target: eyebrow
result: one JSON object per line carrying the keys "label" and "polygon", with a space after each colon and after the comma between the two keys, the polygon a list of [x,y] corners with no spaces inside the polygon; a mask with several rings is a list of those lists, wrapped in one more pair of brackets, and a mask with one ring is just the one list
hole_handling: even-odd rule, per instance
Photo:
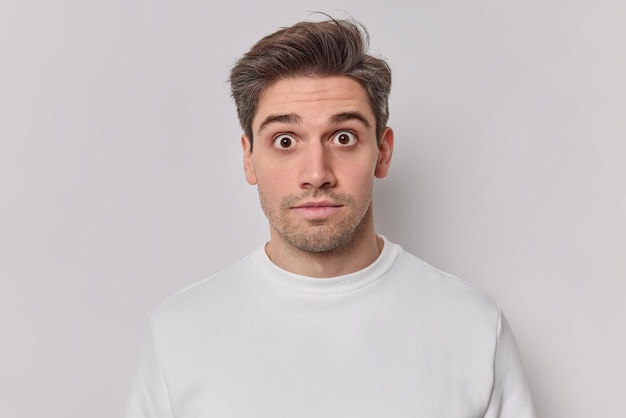
{"label": "eyebrow", "polygon": [[[298,124],[302,123],[302,118],[300,115],[293,113],[287,113],[289,114],[269,115],[264,119],[259,128],[259,133],[263,131],[268,125],[275,123]],[[371,125],[365,116],[359,112],[344,112],[333,115],[330,119],[331,123],[336,124],[351,120],[356,120],[361,122],[366,128],[370,128]]]}
{"label": "eyebrow", "polygon": [[265,128],[269,125],[275,123],[284,123],[291,124],[295,123],[299,124],[302,122],[302,118],[298,115],[294,113],[288,113],[290,114],[274,115],[270,115],[265,118],[261,124],[259,128],[259,134]]}
{"label": "eyebrow", "polygon": [[337,124],[345,121],[354,120],[360,121],[366,128],[372,127],[367,119],[362,113],[358,112],[343,112],[338,114],[333,115],[330,119],[332,123]]}

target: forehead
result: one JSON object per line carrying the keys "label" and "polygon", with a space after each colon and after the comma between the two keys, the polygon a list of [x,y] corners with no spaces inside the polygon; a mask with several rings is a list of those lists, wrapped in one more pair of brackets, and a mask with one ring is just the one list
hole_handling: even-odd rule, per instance
{"label": "forehead", "polygon": [[261,95],[255,116],[253,120],[253,131],[257,130],[261,122],[269,116],[296,113],[305,121],[313,120],[328,119],[335,114],[345,112],[359,112],[368,118],[372,125],[375,125],[374,115],[366,92],[362,85],[354,79],[343,76],[333,76],[329,77],[296,77],[281,79],[265,89]]}

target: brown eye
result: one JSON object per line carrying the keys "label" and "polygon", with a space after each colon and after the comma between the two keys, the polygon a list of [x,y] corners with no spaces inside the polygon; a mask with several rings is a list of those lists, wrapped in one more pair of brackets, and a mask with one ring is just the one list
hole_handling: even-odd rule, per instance
{"label": "brown eye", "polygon": [[276,148],[283,149],[287,149],[291,148],[295,144],[295,140],[294,139],[291,135],[283,134],[278,136],[277,136],[274,141],[274,145]]}
{"label": "brown eye", "polygon": [[336,133],[332,139],[332,141],[340,145],[345,146],[353,145],[356,141],[356,136],[353,132],[347,131],[341,131],[337,133]]}
{"label": "brown eye", "polygon": [[349,143],[350,141],[350,137],[346,134],[340,134],[337,139],[339,143],[344,144],[344,145]]}

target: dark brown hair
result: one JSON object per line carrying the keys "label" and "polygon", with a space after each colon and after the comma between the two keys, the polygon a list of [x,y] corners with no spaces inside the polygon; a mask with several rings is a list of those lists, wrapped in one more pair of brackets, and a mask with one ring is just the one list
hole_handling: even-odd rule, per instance
{"label": "dark brown hair", "polygon": [[302,76],[347,76],[359,82],[367,92],[376,120],[376,128],[378,140],[386,126],[389,114],[388,99],[391,87],[391,70],[385,61],[367,54],[369,43],[369,35],[364,26],[354,21],[330,19],[318,22],[301,22],[289,27],[283,28],[261,39],[244,55],[235,64],[230,73],[231,92],[236,104],[239,121],[246,135],[252,141],[252,124],[261,95],[266,88],[283,78]]}

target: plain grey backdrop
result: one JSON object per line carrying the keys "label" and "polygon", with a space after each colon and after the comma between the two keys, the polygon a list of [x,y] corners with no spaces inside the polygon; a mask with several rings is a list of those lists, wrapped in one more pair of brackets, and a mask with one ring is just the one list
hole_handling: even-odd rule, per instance
{"label": "plain grey backdrop", "polygon": [[501,304],[516,334],[540,416],[558,418],[625,417],[626,289],[626,3],[619,0],[567,1],[430,0],[426,1],[297,0],[265,2],[154,1],[6,0],[0,4],[0,417],[120,417],[142,336],[151,310],[171,293],[234,262],[266,240],[269,234],[253,188],[244,183],[238,127],[227,83],[229,67],[258,37],[311,16],[314,9],[360,20],[370,29],[373,52],[386,58],[394,71],[390,125],[395,128],[396,146],[391,174],[376,185],[377,230],[433,265],[477,284]]}

